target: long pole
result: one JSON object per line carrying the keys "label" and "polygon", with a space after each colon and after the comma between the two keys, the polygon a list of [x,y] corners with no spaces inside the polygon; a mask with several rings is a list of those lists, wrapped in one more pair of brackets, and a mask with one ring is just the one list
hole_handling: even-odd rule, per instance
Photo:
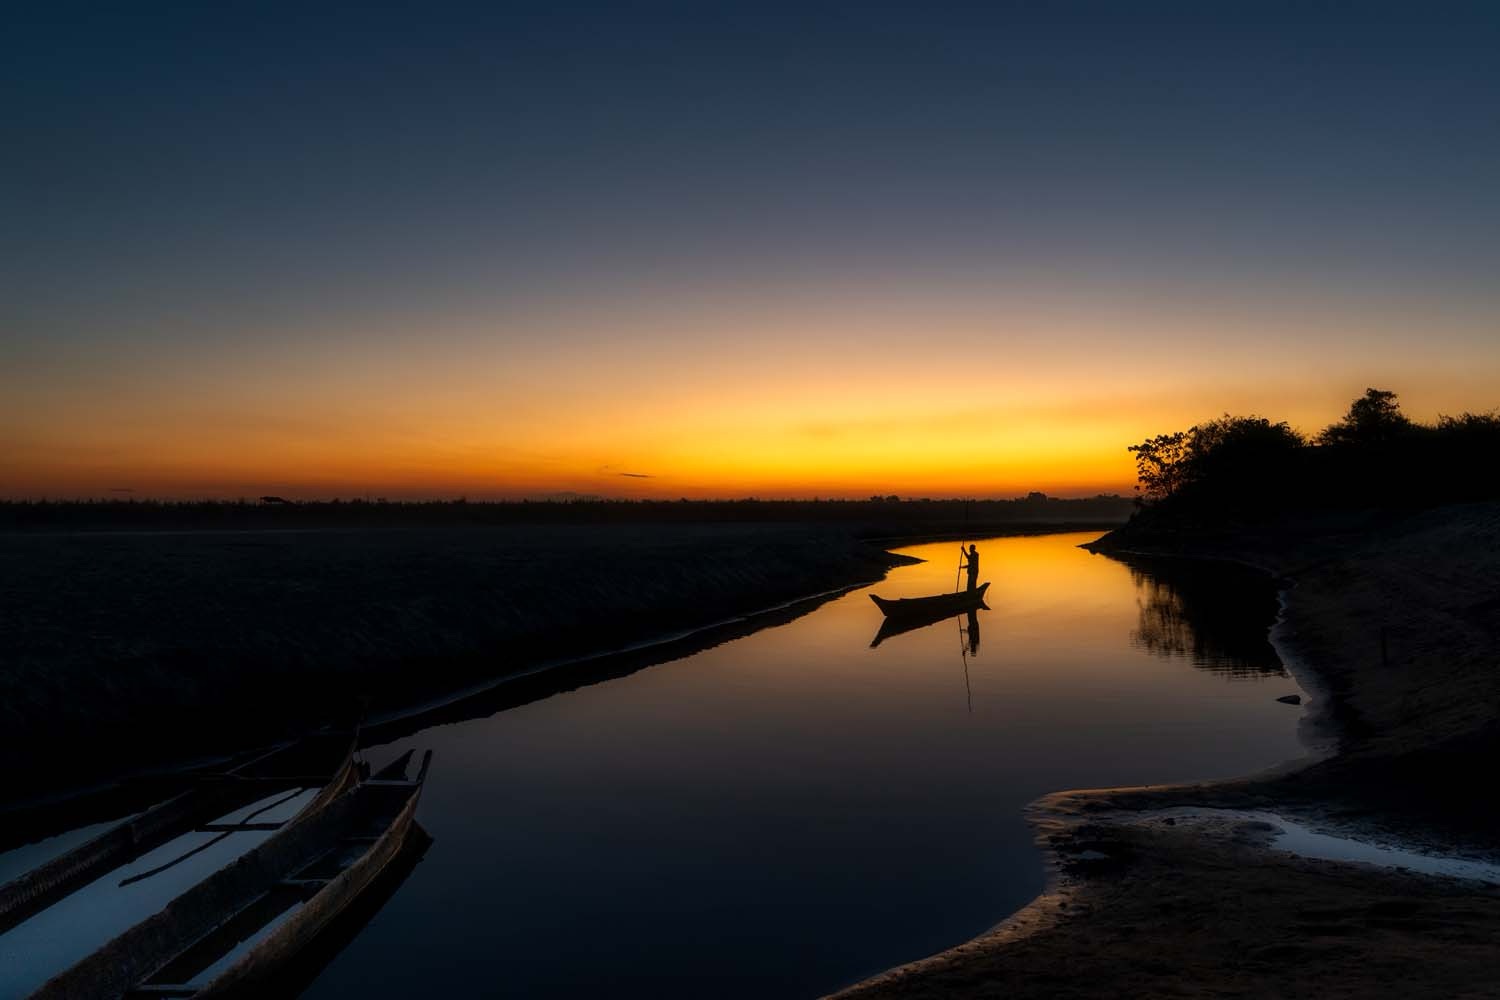
{"label": "long pole", "polygon": [[967,705],[968,713],[972,715],[972,698],[967,661],[968,648],[967,633],[961,616],[956,616],[955,621],[959,622],[959,631],[961,650],[961,655],[963,663]]}
{"label": "long pole", "polygon": [[959,589],[959,583],[963,571],[965,558],[963,545],[961,541],[960,546],[960,557],[956,573],[954,590],[956,594]]}

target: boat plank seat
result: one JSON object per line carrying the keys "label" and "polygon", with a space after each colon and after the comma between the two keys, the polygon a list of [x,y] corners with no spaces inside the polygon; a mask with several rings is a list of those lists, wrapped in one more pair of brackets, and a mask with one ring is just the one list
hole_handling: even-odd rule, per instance
{"label": "boat plank seat", "polygon": [[244,823],[207,823],[196,828],[196,832],[241,832],[264,831],[275,831],[280,829],[284,826],[284,822],[248,822]]}
{"label": "boat plank seat", "polygon": [[319,776],[306,774],[274,775],[252,775],[218,774],[197,775],[194,780],[199,783],[208,784],[224,783],[231,784],[274,784],[289,787],[301,787],[306,788],[319,787],[328,781],[328,775]]}
{"label": "boat plank seat", "polygon": [[[295,954],[317,938],[361,896],[402,852],[414,827],[421,780],[383,788],[358,782],[303,819],[289,823],[240,858],[186,890],[161,909],[47,982],[35,996],[40,1000],[76,1000],[84,996],[195,997],[207,994],[253,997],[283,995],[273,986]],[[429,750],[423,756],[420,776],[424,778],[432,757]],[[390,766],[379,777],[389,780],[401,771]],[[360,835],[359,850],[343,839]],[[403,768],[411,758],[410,750],[397,761]]]}
{"label": "boat plank seat", "polygon": [[283,887],[304,890],[310,889],[315,890],[320,888],[327,884],[332,879],[322,878],[301,878],[293,877],[279,880],[277,885]]}
{"label": "boat plank seat", "polygon": [[[348,788],[357,776],[353,755],[358,740],[343,732],[330,731],[259,751],[236,763],[231,771],[193,775],[182,791],[142,812],[123,819],[94,836],[29,871],[0,884],[0,934],[89,883],[206,824],[212,833],[217,822],[281,788],[323,788],[319,795],[304,806],[289,824],[317,811]],[[127,882],[139,881],[178,863],[195,850],[157,869],[128,878]],[[266,810],[262,808],[244,818],[247,822]],[[331,770],[319,771],[325,761]]]}

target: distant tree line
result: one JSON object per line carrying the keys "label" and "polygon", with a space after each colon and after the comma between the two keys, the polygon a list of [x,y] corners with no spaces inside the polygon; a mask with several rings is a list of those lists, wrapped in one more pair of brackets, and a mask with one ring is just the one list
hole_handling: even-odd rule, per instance
{"label": "distant tree line", "polygon": [[713,523],[840,523],[873,533],[901,534],[915,527],[934,534],[989,525],[1066,522],[1100,524],[1124,522],[1133,502],[1116,494],[1067,500],[1034,493],[1014,499],[900,499],[894,496],[873,497],[869,500],[613,500],[582,498],[551,501],[480,502],[464,500],[399,501],[333,500],[291,502],[279,497],[234,501],[167,501],[134,499],[42,501],[0,501],[0,528],[27,529],[142,530],[343,527],[409,527],[523,524]]}
{"label": "distant tree line", "polygon": [[1158,435],[1128,448],[1136,460],[1141,505],[1178,516],[1251,517],[1289,511],[1364,508],[1413,508],[1500,498],[1500,417],[1494,413],[1439,417],[1435,424],[1417,423],[1402,414],[1395,392],[1371,388],[1351,404],[1344,417],[1309,438],[1287,424],[1262,417],[1226,415],[1175,433]]}

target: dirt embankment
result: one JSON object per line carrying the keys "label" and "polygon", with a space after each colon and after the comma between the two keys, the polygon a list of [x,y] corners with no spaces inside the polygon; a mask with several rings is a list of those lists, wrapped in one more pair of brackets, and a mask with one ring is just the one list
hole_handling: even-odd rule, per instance
{"label": "dirt embankment", "polygon": [[588,654],[704,625],[819,592],[880,579],[894,558],[842,528],[777,525],[573,525],[286,531],[0,533],[0,764],[38,789],[101,778],[133,766],[177,760],[283,736],[353,714],[363,695],[377,712],[554,660]]}
{"label": "dirt embankment", "polygon": [[1458,850],[1497,853],[1500,806],[1488,792],[1500,748],[1500,504],[1445,508],[1416,515],[1329,519],[1232,532],[1162,535],[1124,528],[1102,541],[1105,550],[1233,559],[1266,568],[1287,583],[1276,643],[1312,696],[1311,717],[1335,737],[1331,753],[1285,771],[1214,784],[1058,793],[1034,805],[1033,820],[1054,867],[1054,888],[1034,905],[975,941],[852,987],[840,997],[965,997],[1234,996],[1423,997],[1500,996],[1500,890],[1485,885],[1301,858],[1268,848],[1269,832],[1253,823],[1228,820],[1169,824],[1156,810],[1182,806],[1266,809],[1322,826]]}
{"label": "dirt embankment", "polygon": [[1435,998],[1495,996],[1500,989],[1494,977],[1500,921],[1500,892],[1442,880],[1305,859],[1266,849],[1267,831],[1247,821],[1192,824],[1090,817],[1108,798],[1093,794],[1044,801],[1038,828],[1060,866],[1060,887],[1006,924],[958,948],[889,972],[838,995],[842,998],[994,997],[1021,1000],[1112,997]]}
{"label": "dirt embankment", "polygon": [[[1420,826],[1460,846],[1492,847],[1500,821],[1500,802],[1479,792],[1474,781],[1500,764],[1500,504],[1484,504],[1445,508],[1408,516],[1300,523],[1282,528],[1174,540],[1179,552],[1236,559],[1268,570],[1286,582],[1283,615],[1274,635],[1298,678],[1314,693],[1311,719],[1336,737],[1335,754],[1274,780],[1253,783],[1282,799],[1363,813],[1396,831]],[[1106,548],[1159,551],[1165,546],[1122,529],[1103,540]]]}

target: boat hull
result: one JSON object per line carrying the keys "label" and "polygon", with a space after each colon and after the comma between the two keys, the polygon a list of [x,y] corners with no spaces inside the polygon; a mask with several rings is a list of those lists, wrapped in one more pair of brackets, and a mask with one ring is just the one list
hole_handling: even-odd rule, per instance
{"label": "boat hull", "polygon": [[911,618],[939,618],[949,614],[957,614],[983,605],[989,582],[985,582],[972,591],[961,591],[956,593],[917,598],[887,599],[871,594],[871,599],[888,618],[898,619]]}
{"label": "boat hull", "polygon": [[[264,996],[262,985],[354,902],[398,855],[414,825],[414,815],[430,759],[430,750],[415,781],[403,779],[409,753],[370,780],[362,781],[317,812],[293,824],[178,897],[172,903],[45,984],[33,997],[42,1000],[77,1000],[124,996],[139,992],[175,996]],[[200,988],[185,985],[241,936],[240,918],[257,913],[269,902],[271,915],[290,906],[290,899],[272,899],[273,894],[308,892],[301,910]],[[351,841],[370,842],[328,877],[307,873]]]}
{"label": "boat hull", "polygon": [[[311,740],[274,749],[223,775],[204,776],[197,786],[112,827],[83,844],[0,887],[0,933],[63,898],[81,886],[204,823],[285,787],[296,787],[309,779],[297,773],[312,770],[328,758],[324,747]],[[341,763],[320,792],[290,823],[314,813],[352,786],[356,778],[351,737],[333,737],[332,745],[343,747]]]}
{"label": "boat hull", "polygon": [[376,881],[403,849],[414,825],[420,790],[419,782],[395,818],[369,850],[315,894],[299,912],[204,988],[197,996],[203,998],[249,998],[265,995],[264,990],[289,963],[315,940]]}

